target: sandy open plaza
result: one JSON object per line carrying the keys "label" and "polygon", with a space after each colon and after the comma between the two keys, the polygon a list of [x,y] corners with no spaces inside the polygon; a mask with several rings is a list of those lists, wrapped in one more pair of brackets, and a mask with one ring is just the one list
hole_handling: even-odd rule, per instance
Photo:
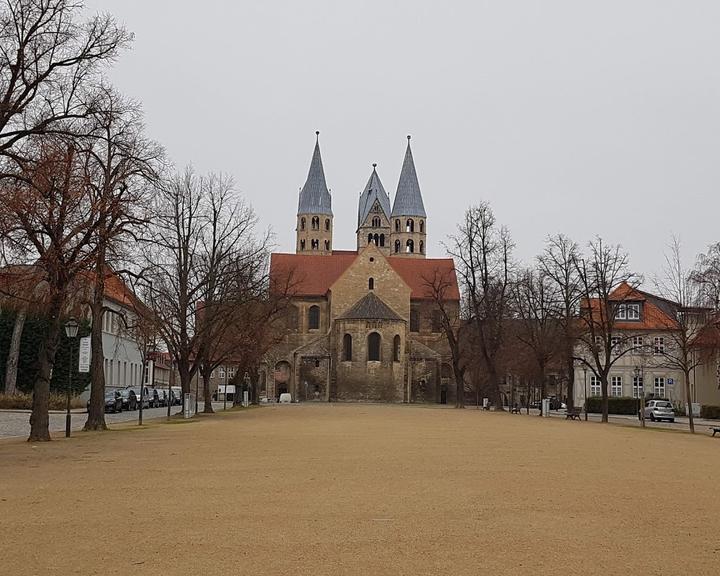
{"label": "sandy open plaza", "polygon": [[720,572],[720,440],[683,433],[464,410],[404,406],[323,404],[264,407],[171,424],[154,421],[141,431],[128,424],[106,434],[77,434],[71,439],[33,446],[17,439],[0,441],[0,519],[5,573],[14,575],[127,574],[297,574],[320,575],[357,574],[505,574],[712,575]]}

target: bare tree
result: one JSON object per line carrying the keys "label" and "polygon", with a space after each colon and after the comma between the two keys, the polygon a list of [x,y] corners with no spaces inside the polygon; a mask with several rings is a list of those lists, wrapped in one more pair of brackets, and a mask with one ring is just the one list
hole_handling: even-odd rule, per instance
{"label": "bare tree", "polygon": [[673,237],[669,251],[665,256],[665,264],[662,276],[654,281],[661,296],[668,300],[668,305],[663,308],[669,318],[666,322],[668,339],[662,347],[655,347],[654,354],[660,357],[660,364],[667,369],[683,372],[685,402],[688,408],[690,433],[695,433],[690,380],[690,374],[704,362],[704,356],[695,345],[696,336],[710,323],[712,308],[700,305],[702,301],[707,301],[707,285],[694,281],[693,273],[684,267],[681,256],[681,247],[678,237]]}
{"label": "bare tree", "polygon": [[516,338],[529,352],[534,364],[535,373],[539,382],[541,398],[546,398],[547,369],[558,355],[564,342],[562,326],[556,315],[560,295],[557,285],[543,272],[530,269],[520,275],[514,287],[515,309],[519,320]]}
{"label": "bare tree", "polygon": [[156,178],[163,155],[162,148],[144,137],[142,115],[139,105],[124,98],[110,87],[101,86],[96,97],[97,105],[85,122],[85,133],[81,141],[88,158],[88,180],[98,212],[98,223],[95,236],[96,256],[92,274],[94,287],[90,306],[92,314],[91,349],[91,394],[85,430],[106,430],[104,414],[104,396],[105,382],[103,362],[102,325],[106,278],[114,272],[107,265],[120,257],[128,240],[135,240],[147,221],[149,185]]}
{"label": "bare tree", "polygon": [[496,409],[503,410],[499,373],[499,356],[502,348],[505,329],[511,302],[512,266],[511,254],[513,247],[507,228],[499,227],[489,204],[484,202],[467,210],[463,222],[458,227],[458,233],[450,238],[449,253],[459,265],[457,270],[464,295],[467,300],[468,310],[478,343],[478,347],[487,375],[491,396]]}
{"label": "bare tree", "polygon": [[[589,254],[577,260],[577,269],[582,297],[575,359],[590,370],[600,380],[602,400],[602,422],[608,422],[608,378],[610,370],[625,355],[638,349],[632,342],[632,335],[616,332],[617,310],[623,300],[632,294],[632,288],[638,286],[639,278],[628,270],[628,255],[618,246],[608,245],[599,237],[589,243]],[[622,284],[627,284],[630,289],[623,295],[614,294],[614,289]]]}
{"label": "bare tree", "polygon": [[582,292],[578,269],[579,250],[577,244],[561,233],[548,238],[544,252],[538,259],[538,266],[543,275],[554,283],[556,292],[555,305],[555,316],[562,329],[562,360],[565,365],[565,373],[567,385],[567,404],[571,409],[574,405],[574,388],[575,368],[574,351],[577,326],[578,307]]}
{"label": "bare tree", "polygon": [[38,373],[34,388],[30,440],[50,441],[48,426],[48,404],[50,377],[61,329],[61,314],[72,283],[81,273],[89,268],[95,257],[93,241],[97,225],[97,210],[88,186],[85,169],[86,158],[79,154],[73,144],[61,139],[45,137],[37,145],[36,157],[22,162],[19,177],[14,180],[3,180],[2,194],[5,201],[0,203],[0,220],[4,221],[3,240],[10,254],[21,262],[34,261],[42,273],[42,280],[48,285],[44,311],[49,319],[49,327],[38,353]]}
{"label": "bare tree", "polygon": [[[20,146],[29,136],[71,131],[74,120],[86,117],[93,105],[93,87],[102,70],[102,65],[113,61],[121,50],[129,45],[133,37],[108,14],[98,15],[80,22],[84,2],[77,0],[5,0],[0,7],[0,157],[17,162],[26,157],[26,151]],[[15,170],[10,168],[9,176],[16,177]],[[5,165],[0,176],[9,174]]]}
{"label": "bare tree", "polygon": [[439,314],[441,328],[450,349],[453,372],[456,385],[456,408],[465,408],[465,394],[464,387],[467,355],[462,353],[461,342],[461,331],[463,327],[459,304],[455,299],[451,297],[451,292],[455,290],[456,284],[455,280],[449,273],[436,270],[431,277],[424,278],[425,292],[431,299],[434,305],[434,311]]}
{"label": "bare tree", "polygon": [[690,272],[690,279],[696,287],[698,299],[703,306],[710,307],[716,310],[720,310],[720,243],[716,243],[708,247],[707,252],[702,253],[698,256],[695,269]]}

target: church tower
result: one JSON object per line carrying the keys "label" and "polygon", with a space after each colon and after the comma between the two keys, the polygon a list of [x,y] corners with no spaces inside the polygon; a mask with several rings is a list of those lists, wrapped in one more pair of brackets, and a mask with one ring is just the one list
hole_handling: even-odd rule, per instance
{"label": "church tower", "polygon": [[385,256],[389,255],[391,248],[391,229],[390,216],[391,212],[390,199],[381,182],[376,170],[377,164],[373,164],[373,170],[365,188],[360,196],[358,210],[357,247],[358,251],[373,242]]}
{"label": "church tower", "polygon": [[300,192],[298,206],[296,232],[296,254],[318,254],[327,255],[332,253],[332,241],[333,215],[331,207],[331,196],[326,183],[319,146],[319,132],[316,132],[316,142],[307,179]]}
{"label": "church tower", "polygon": [[426,215],[410,145],[411,136],[408,136],[408,143],[391,214],[391,255],[400,257],[425,258],[426,246]]}

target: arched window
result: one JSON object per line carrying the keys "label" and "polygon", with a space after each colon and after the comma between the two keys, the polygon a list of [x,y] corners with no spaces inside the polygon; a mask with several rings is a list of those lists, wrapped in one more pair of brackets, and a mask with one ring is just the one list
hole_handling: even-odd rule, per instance
{"label": "arched window", "polygon": [[328,251],[330,250],[329,240],[325,240],[324,242],[325,250]]}
{"label": "arched window", "polygon": [[378,246],[379,244],[379,235],[377,234],[375,234],[373,238],[375,245]]}
{"label": "arched window", "polygon": [[343,361],[352,361],[352,338],[350,334],[345,334],[343,338]]}
{"label": "arched window", "polygon": [[424,253],[424,243],[425,242],[421,241],[419,243],[419,251],[421,254]]}
{"label": "arched window", "polygon": [[406,253],[414,253],[414,243],[412,239],[408,239],[406,243]]}
{"label": "arched window", "polygon": [[368,281],[368,289],[370,290],[374,290],[374,278],[370,277]]}
{"label": "arched window", "polygon": [[424,233],[424,222],[422,219],[419,223],[419,229],[420,233]]}
{"label": "arched window", "polygon": [[400,220],[398,219],[396,219],[395,224],[395,232],[400,232],[401,224]]}
{"label": "arched window", "polygon": [[371,244],[373,240],[373,236],[371,232],[369,235],[368,233],[368,244]]}
{"label": "arched window", "polygon": [[382,247],[386,246],[385,245],[385,238],[384,234],[381,234],[380,237],[380,241],[379,245]]}
{"label": "arched window", "polygon": [[381,361],[381,339],[380,334],[376,332],[373,332],[368,335],[367,344],[367,349],[368,361]]}
{"label": "arched window", "polygon": [[374,217],[372,220],[372,226],[375,227],[380,227],[381,225],[381,221],[379,217]]}
{"label": "arched window", "polygon": [[317,250],[319,247],[319,240],[315,239],[312,239],[311,242],[311,247],[313,250]]}
{"label": "arched window", "polygon": [[301,219],[301,230],[305,230],[306,224],[306,220],[303,216]]}
{"label": "arched window", "polygon": [[394,362],[400,362],[401,348],[401,340],[399,335],[395,335],[393,343],[393,358]]}
{"label": "arched window", "polygon": [[300,244],[301,246],[301,251],[304,251],[306,248],[306,240],[304,239],[302,239]]}
{"label": "arched window", "polygon": [[399,253],[400,251],[401,245],[400,240],[396,240],[395,242],[394,251],[395,253]]}
{"label": "arched window", "polygon": [[312,229],[314,230],[318,230],[319,228],[319,217],[313,217],[312,220]]}
{"label": "arched window", "polygon": [[325,230],[328,231],[330,230],[330,221],[331,220],[327,219],[325,221]]}
{"label": "arched window", "polygon": [[309,308],[308,313],[308,329],[312,330],[316,330],[320,328],[320,309],[318,305],[314,305]]}
{"label": "arched window", "polygon": [[406,224],[406,232],[414,232],[414,221],[411,219],[407,219]]}

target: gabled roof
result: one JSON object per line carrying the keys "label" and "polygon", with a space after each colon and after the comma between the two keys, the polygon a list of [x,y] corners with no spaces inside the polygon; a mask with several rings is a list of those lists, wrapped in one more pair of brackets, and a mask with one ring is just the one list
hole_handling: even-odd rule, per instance
{"label": "gabled roof", "polygon": [[[332,215],[331,202],[331,197],[328,189],[326,183],[322,161],[319,146],[319,138],[317,138],[307,179],[299,194],[298,214],[323,214]],[[317,137],[320,132],[316,132]]]}
{"label": "gabled roof", "polygon": [[399,315],[394,312],[390,307],[372,292],[369,292],[348,310],[338,317],[341,319],[369,319],[392,320],[398,321],[403,319]]}
{"label": "gabled roof", "polygon": [[386,217],[390,219],[391,212],[390,199],[383,186],[376,171],[376,164],[373,164],[373,170],[364,190],[360,197],[358,209],[358,227],[362,225],[366,220],[372,208],[376,201],[379,203]]}
{"label": "gabled roof", "polygon": [[410,136],[408,136],[408,143],[392,210],[392,216],[413,216],[426,217],[426,215],[410,145]]}
{"label": "gabled roof", "polygon": [[[334,251],[331,255],[273,253],[271,257],[270,276],[274,284],[281,286],[289,285],[289,292],[296,296],[325,296],[332,285],[359,255],[356,251]],[[453,259],[416,259],[388,257],[387,262],[411,289],[411,299],[430,299],[426,282],[431,281],[436,274],[441,274],[447,278],[451,285],[447,292],[447,300],[459,300],[460,296],[454,266]]]}

